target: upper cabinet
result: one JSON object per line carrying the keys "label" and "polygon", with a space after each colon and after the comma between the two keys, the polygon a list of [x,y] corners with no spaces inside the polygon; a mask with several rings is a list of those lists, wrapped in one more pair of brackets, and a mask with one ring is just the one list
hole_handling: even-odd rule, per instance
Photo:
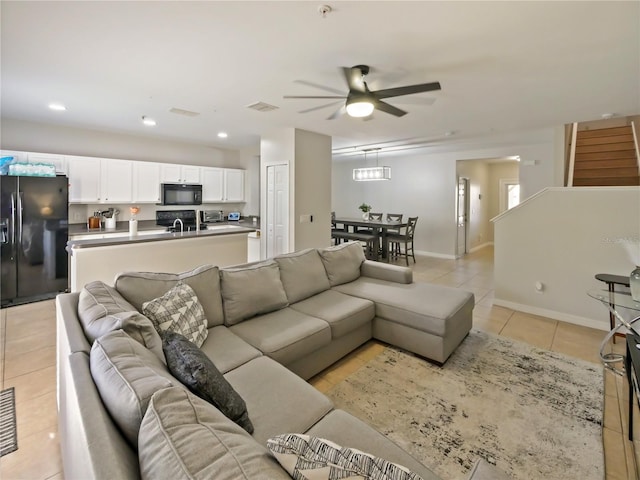
{"label": "upper cabinet", "polygon": [[69,203],[99,203],[101,200],[100,196],[101,180],[101,159],[90,157],[67,157],[67,164],[69,183]]}
{"label": "upper cabinet", "polygon": [[128,203],[132,201],[133,183],[132,179],[133,165],[134,162],[127,160],[101,159],[101,186],[101,203]]}
{"label": "upper cabinet", "polygon": [[161,166],[159,163],[147,162],[133,162],[133,202],[142,203],[156,203],[160,201]]}
{"label": "upper cabinet", "polygon": [[198,184],[201,182],[200,175],[200,167],[196,166],[172,164],[161,164],[161,183],[193,183]]}
{"label": "upper cabinet", "polygon": [[222,202],[224,197],[224,168],[201,167],[201,177],[203,189],[203,197],[202,199],[203,203],[209,203]]}
{"label": "upper cabinet", "polygon": [[39,163],[52,164],[55,166],[56,174],[65,175],[67,174],[67,164],[65,156],[61,155],[52,154],[32,153],[27,153],[27,158],[29,163]]}
{"label": "upper cabinet", "polygon": [[224,196],[223,201],[228,202],[245,202],[244,187],[244,170],[236,169],[224,169]]}

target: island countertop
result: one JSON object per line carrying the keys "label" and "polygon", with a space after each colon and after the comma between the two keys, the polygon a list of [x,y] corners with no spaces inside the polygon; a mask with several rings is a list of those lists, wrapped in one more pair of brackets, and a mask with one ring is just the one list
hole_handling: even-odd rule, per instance
{"label": "island countertop", "polygon": [[168,232],[165,227],[159,226],[152,220],[147,221],[140,221],[138,227],[138,235],[129,236],[128,222],[118,222],[115,229],[88,230],[85,224],[75,224],[69,225],[69,237],[82,235],[82,239],[70,239],[67,243],[67,251],[72,254],[74,249],[87,248],[150,242],[186,239],[218,235],[247,234],[256,231],[260,227],[250,222],[221,222],[207,225],[207,229],[196,231]]}

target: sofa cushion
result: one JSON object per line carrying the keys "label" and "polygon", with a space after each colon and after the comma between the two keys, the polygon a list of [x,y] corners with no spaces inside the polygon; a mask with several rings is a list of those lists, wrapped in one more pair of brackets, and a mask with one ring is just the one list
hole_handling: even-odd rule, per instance
{"label": "sofa cushion", "polygon": [[197,346],[182,335],[168,331],[163,335],[163,349],[170,372],[196,395],[212,404],[226,416],[240,426],[249,433],[253,433],[253,427],[248,414],[246,404],[211,361]]}
{"label": "sofa cushion", "polygon": [[324,291],[330,288],[329,280],[321,259],[316,249],[308,249],[275,257],[275,261],[278,263],[280,271],[280,277],[290,304],[303,300],[313,295]]}
{"label": "sofa cushion", "polygon": [[263,446],[269,437],[286,432],[304,432],[323,418],[333,407],[331,400],[285,367],[263,355],[227,373],[225,377],[246,402],[254,427],[253,438]]}
{"label": "sofa cushion", "polygon": [[238,267],[232,267],[221,269],[221,289],[223,301],[224,316],[226,325],[234,325],[261,313],[271,312],[287,306],[288,302],[280,277],[278,265],[274,260]]}
{"label": "sofa cushion", "polygon": [[158,390],[172,386],[181,386],[180,382],[173,378],[164,364],[150,351],[134,340],[121,330],[116,330],[95,340],[90,353],[90,364],[91,374],[105,406],[118,426],[133,447],[137,447],[138,430],[151,396]]}
{"label": "sofa cushion", "polygon": [[143,313],[150,318],[159,334],[169,331],[176,332],[183,335],[198,346],[202,345],[208,334],[207,321],[202,307],[193,289],[180,281],[162,296],[144,303],[143,308]]}
{"label": "sofa cushion", "polygon": [[330,343],[331,339],[331,331],[328,323],[318,318],[310,316],[287,307],[281,310],[260,316],[230,327],[233,332],[266,355],[285,365],[302,357]]}
{"label": "sofa cushion", "polygon": [[152,398],[141,425],[139,436],[139,454],[140,472],[142,479],[213,479],[222,480],[287,479],[291,478],[279,466],[265,447],[259,444],[248,434],[211,405],[199,398],[180,388],[168,388],[157,392]]}
{"label": "sofa cushion", "polygon": [[162,341],[150,320],[141,314],[112,287],[107,285],[100,281],[95,281],[86,285],[79,293],[78,316],[86,337],[90,343],[101,336],[118,329],[122,329],[134,339],[154,352],[164,362],[164,356],[162,352]]}
{"label": "sofa cushion", "polygon": [[363,249],[359,242],[348,242],[343,244],[318,250],[326,271],[331,286],[334,286],[353,281],[360,276],[360,269],[361,265],[365,260]]}
{"label": "sofa cushion", "polygon": [[209,330],[207,338],[200,348],[204,353],[216,366],[221,373],[225,373],[249,361],[262,355],[262,353],[254,347],[234,333],[227,326],[217,326]]}
{"label": "sofa cushion", "polygon": [[386,436],[376,430],[363,421],[340,409],[332,411],[304,433],[313,436],[330,439],[341,445],[346,445],[404,466],[419,475],[425,480],[441,480],[436,474],[417,460]]}
{"label": "sofa cushion", "polygon": [[375,307],[372,301],[344,294],[334,290],[328,290],[294,304],[290,308],[306,314],[312,316],[320,318],[329,323],[331,330],[332,338],[338,338],[373,320],[375,313]]}
{"label": "sofa cushion", "polygon": [[202,306],[210,328],[223,323],[223,318],[222,302],[220,294],[220,285],[219,270],[217,266],[209,265],[203,265],[189,271],[177,274],[173,273],[127,272],[117,275],[115,281],[115,287],[137,310],[141,311],[143,303],[163,295],[180,281],[189,285],[195,292]]}
{"label": "sofa cushion", "polygon": [[338,478],[344,478],[368,480],[422,480],[420,476],[412,472],[405,467],[353,448],[341,446],[329,440],[302,434],[291,433],[279,435],[268,440],[267,445],[283,468],[294,478],[303,478],[311,480],[330,480]]}
{"label": "sofa cushion", "polygon": [[376,307],[376,316],[397,323],[441,337],[446,336],[449,320],[469,304],[473,307],[474,301],[473,293],[450,287],[423,283],[399,284],[393,284],[380,280],[361,276],[357,281],[335,287],[337,291],[350,295],[375,301]]}

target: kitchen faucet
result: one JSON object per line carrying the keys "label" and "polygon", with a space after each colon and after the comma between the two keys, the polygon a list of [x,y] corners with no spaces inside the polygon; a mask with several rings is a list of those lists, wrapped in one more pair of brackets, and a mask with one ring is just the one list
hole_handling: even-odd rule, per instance
{"label": "kitchen faucet", "polygon": [[179,222],[181,227],[181,233],[183,233],[184,229],[183,221],[181,219],[177,218],[176,218],[173,223],[173,227],[172,227],[175,231],[176,226],[176,222]]}

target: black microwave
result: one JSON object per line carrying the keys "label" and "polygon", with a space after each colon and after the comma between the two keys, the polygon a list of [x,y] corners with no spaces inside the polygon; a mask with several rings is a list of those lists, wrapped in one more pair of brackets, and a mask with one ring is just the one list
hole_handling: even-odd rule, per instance
{"label": "black microwave", "polygon": [[161,186],[161,201],[162,205],[202,205],[202,185],[198,184],[177,184],[163,183]]}

